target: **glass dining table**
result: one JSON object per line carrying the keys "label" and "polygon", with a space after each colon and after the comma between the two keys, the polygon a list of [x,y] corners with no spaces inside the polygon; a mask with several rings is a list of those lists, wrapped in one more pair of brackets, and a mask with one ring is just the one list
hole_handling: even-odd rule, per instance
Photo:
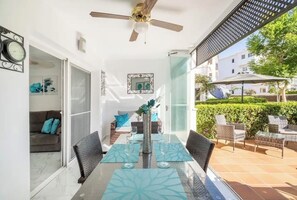
{"label": "glass dining table", "polygon": [[[234,194],[234,198],[226,197],[220,192],[220,188],[216,187],[196,161],[186,154],[190,155],[175,135],[167,134],[162,135],[152,134],[153,150],[151,154],[143,154],[141,148],[137,148],[137,157],[132,157],[133,169],[123,169],[124,162],[121,161],[121,154],[124,149],[115,150],[126,143],[126,138],[127,134],[122,134],[117,140],[110,150],[93,171],[84,183],[73,197],[72,200],[94,200],[105,199],[109,200],[116,199],[125,199],[129,200],[136,199],[187,199],[199,199],[203,200],[216,199],[241,199]],[[176,152],[171,155],[179,155],[175,158],[169,158],[169,167],[165,169],[159,168],[160,156],[157,147],[162,137],[166,139]],[[130,139],[137,147],[141,146],[142,135],[138,134]]]}

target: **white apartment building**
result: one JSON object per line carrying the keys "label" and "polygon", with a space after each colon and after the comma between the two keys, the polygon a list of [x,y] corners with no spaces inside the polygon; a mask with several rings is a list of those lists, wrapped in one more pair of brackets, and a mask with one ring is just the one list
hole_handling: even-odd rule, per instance
{"label": "white apartment building", "polygon": [[[246,50],[243,50],[227,57],[221,58],[219,56],[218,63],[218,71],[217,80],[221,80],[227,77],[234,76],[239,73],[254,73],[248,68],[248,63],[254,59],[256,58],[250,53]],[[268,86],[264,85],[266,84],[245,84],[244,86],[244,90],[248,90],[250,89],[254,90],[257,94],[268,94]],[[241,85],[239,84],[235,84],[231,85],[227,85],[226,87],[231,90],[231,89],[238,88],[233,91],[232,94],[240,95],[241,93]]]}
{"label": "white apartment building", "polygon": [[[197,74],[209,76],[211,82],[212,81],[216,81],[218,78],[218,59],[219,57],[217,56],[215,56],[212,58],[200,65],[196,68],[195,69],[195,74]],[[206,100],[206,96],[205,95],[201,95],[200,98],[201,101],[205,101]],[[199,86],[200,85],[196,84],[195,87],[198,88]],[[209,95],[208,98],[212,97],[211,94],[207,94]]]}
{"label": "white apartment building", "polygon": [[218,66],[219,58],[218,56],[214,56],[214,57],[205,62],[199,66],[195,69],[195,74],[199,74],[209,76],[211,80],[212,81],[216,81],[218,78]]}

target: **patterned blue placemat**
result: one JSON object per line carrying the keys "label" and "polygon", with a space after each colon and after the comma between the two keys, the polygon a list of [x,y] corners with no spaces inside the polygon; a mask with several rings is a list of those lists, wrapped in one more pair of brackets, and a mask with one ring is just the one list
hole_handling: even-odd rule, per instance
{"label": "patterned blue placemat", "polygon": [[103,195],[102,200],[143,200],[156,199],[161,200],[166,199],[175,200],[179,200],[188,199],[182,185],[176,169],[170,169],[119,169],[115,170],[111,179]]}
{"label": "patterned blue placemat", "polygon": [[193,160],[190,154],[185,150],[184,146],[180,143],[166,143],[167,146],[164,157],[161,153],[160,146],[160,145],[164,145],[164,143],[158,143],[154,144],[154,150],[157,162],[164,161],[173,161],[171,162],[178,161],[191,161]]}
{"label": "patterned blue placemat", "polygon": [[103,158],[100,162],[103,163],[113,163],[130,162],[137,163],[139,158],[140,144],[130,144],[133,150],[131,154],[129,160],[128,157],[125,153],[125,145],[127,144],[113,144],[113,145],[106,155]]}

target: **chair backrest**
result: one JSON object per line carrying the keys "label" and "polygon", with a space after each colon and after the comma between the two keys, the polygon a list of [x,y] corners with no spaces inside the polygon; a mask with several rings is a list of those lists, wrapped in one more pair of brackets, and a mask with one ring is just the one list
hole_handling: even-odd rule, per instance
{"label": "chair backrest", "polygon": [[[136,126],[137,128],[137,133],[139,134],[143,134],[143,122],[131,122],[131,126]],[[151,121],[152,127],[152,134],[157,133],[158,133],[158,127],[162,125],[161,121],[156,121],[158,122],[153,121],[152,123]]]}
{"label": "chair backrest", "polygon": [[224,115],[217,115],[215,116],[216,122],[216,124],[222,125],[226,125],[227,123]]}
{"label": "chair backrest", "polygon": [[282,116],[278,116],[268,115],[269,123],[270,124],[275,124],[279,125],[279,128],[286,128],[288,126],[288,122],[286,117]]}
{"label": "chair backrest", "polygon": [[211,155],[214,148],[215,144],[208,139],[202,135],[192,130],[190,130],[190,132],[186,145],[187,150],[188,150],[194,159],[198,162],[202,169],[206,172]]}
{"label": "chair backrest", "polygon": [[[98,131],[95,132],[90,134],[81,139],[77,144],[73,146],[74,151],[76,155],[80,169],[81,177],[79,180],[80,183],[83,183],[86,178],[87,178],[98,164],[103,157],[102,152],[102,148],[100,140],[98,135]],[[83,180],[83,181],[80,181],[80,179]]]}

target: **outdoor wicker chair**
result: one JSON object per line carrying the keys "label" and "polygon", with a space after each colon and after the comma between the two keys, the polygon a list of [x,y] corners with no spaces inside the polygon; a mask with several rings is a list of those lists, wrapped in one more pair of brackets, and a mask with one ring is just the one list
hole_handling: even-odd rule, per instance
{"label": "outdoor wicker chair", "polygon": [[284,116],[278,116],[268,115],[269,122],[268,126],[269,128],[269,132],[274,133],[279,133],[284,135],[285,137],[285,141],[288,142],[288,141],[297,142],[297,125],[288,124],[288,121],[286,117]]}
{"label": "outdoor wicker chair", "polygon": [[189,136],[187,140],[186,147],[189,152],[192,156],[199,164],[204,171],[206,172],[211,155],[214,148],[215,144],[205,137],[203,135],[199,134],[192,130],[190,130],[190,132]]}
{"label": "outdoor wicker chair", "polygon": [[103,153],[102,148],[100,140],[98,135],[98,131],[86,136],[80,140],[77,144],[73,146],[73,148],[77,158],[80,170],[81,177],[78,179],[78,183],[84,183],[84,182],[98,164],[103,157],[104,151]]}
{"label": "outdoor wicker chair", "polygon": [[224,115],[217,115],[215,116],[216,122],[216,132],[217,144],[219,139],[223,139],[225,140],[232,141],[233,143],[233,152],[235,148],[235,143],[238,141],[242,141],[243,139],[244,145],[245,148],[245,140],[246,134],[245,125],[241,123],[227,123]]}

